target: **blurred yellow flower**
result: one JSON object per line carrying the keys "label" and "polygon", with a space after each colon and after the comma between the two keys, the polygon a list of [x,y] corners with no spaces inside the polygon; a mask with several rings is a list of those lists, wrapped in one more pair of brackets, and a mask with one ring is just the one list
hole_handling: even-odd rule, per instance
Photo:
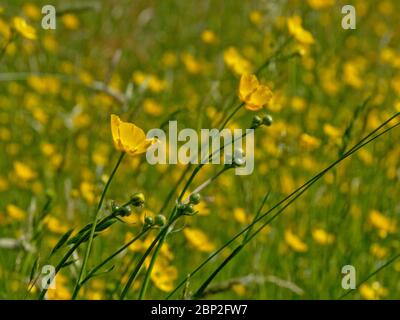
{"label": "blurred yellow flower", "polygon": [[159,116],[163,113],[163,109],[161,105],[153,99],[149,98],[146,98],[143,102],[143,108],[144,112],[150,115],[155,116]]}
{"label": "blurred yellow flower", "polygon": [[33,170],[27,165],[19,161],[15,161],[13,165],[14,165],[14,170],[18,178],[24,181],[28,181],[32,180],[37,177],[37,173]]}
{"label": "blurred yellow flower", "polygon": [[332,125],[327,123],[328,124],[324,124],[323,129],[324,133],[330,138],[333,138],[331,139],[336,140],[342,136],[342,133],[340,129]]}
{"label": "blurred yellow flower", "polygon": [[257,10],[254,10],[250,12],[249,17],[250,21],[254,24],[256,25],[260,25],[262,22],[263,16],[261,12]]}
{"label": "blurred yellow flower", "polygon": [[246,109],[253,111],[259,110],[265,106],[268,105],[272,98],[273,94],[271,90],[268,86],[264,85],[260,85],[258,80],[256,76],[251,74],[243,74],[241,77],[239,87],[239,97],[241,101],[245,103]]}
{"label": "blurred yellow flower", "polygon": [[377,300],[386,295],[387,295],[387,289],[383,287],[382,286],[379,282],[376,281],[369,285],[365,283],[360,286],[359,289],[360,294],[364,299],[369,300]]}
{"label": "blurred yellow flower", "polygon": [[302,20],[300,16],[292,16],[287,19],[287,23],[289,32],[299,43],[306,45],[310,45],[314,43],[315,41],[313,35],[308,31],[303,28],[302,24]]}
{"label": "blurred yellow flower", "polygon": [[356,89],[360,89],[363,85],[363,81],[360,75],[360,66],[358,65],[354,62],[346,62],[343,67],[344,79],[345,83]]}
{"label": "blurred yellow flower", "polygon": [[96,186],[91,183],[86,181],[82,181],[80,185],[80,191],[82,196],[89,204],[93,204],[95,201],[96,200],[95,187]]}
{"label": "blurred yellow flower", "polygon": [[54,279],[55,283],[55,288],[50,287],[46,294],[46,298],[49,300],[67,300],[71,299],[71,294],[65,284],[67,283],[68,279],[64,276],[60,274],[57,274]]}
{"label": "blurred yellow flower", "polygon": [[0,192],[7,190],[9,186],[8,180],[3,177],[0,176]]}
{"label": "blurred yellow flower", "polygon": [[320,139],[317,138],[312,136],[305,133],[303,133],[302,135],[301,133],[299,145],[303,148],[307,150],[313,150],[319,148],[319,147],[321,144],[321,143]]}
{"label": "blurred yellow flower", "polygon": [[371,245],[370,250],[371,254],[375,256],[377,258],[382,259],[386,257],[388,253],[388,249],[376,243],[375,243]]}
{"label": "blurred yellow flower", "polygon": [[44,223],[51,232],[58,234],[62,234],[66,232],[67,232],[68,228],[67,226],[61,223],[60,222],[58,219],[52,216],[49,215],[45,217],[44,222]]}
{"label": "blurred yellow flower", "polygon": [[319,228],[315,228],[317,229],[313,229],[312,234],[313,239],[318,243],[322,245],[326,245],[331,244],[334,242],[335,238],[334,236],[323,229]]}
{"label": "blurred yellow flower", "polygon": [[181,58],[184,65],[189,73],[196,74],[200,73],[202,70],[202,64],[190,53],[183,53]]}
{"label": "blurred yellow flower", "polygon": [[305,243],[296,235],[290,230],[286,230],[284,235],[286,243],[288,244],[290,248],[297,252],[306,252],[308,249],[308,247],[306,243]]}
{"label": "blurred yellow flower", "polygon": [[235,208],[234,213],[233,211],[233,215],[235,219],[235,220],[242,224],[246,224],[249,220],[247,215],[244,209],[242,208]]}
{"label": "blurred yellow flower", "polygon": [[26,212],[20,208],[12,204],[10,204],[6,206],[6,211],[9,217],[15,220],[20,221],[24,220],[26,216]]}
{"label": "blurred yellow flower", "polygon": [[370,224],[379,230],[382,237],[386,237],[387,233],[392,233],[396,232],[396,222],[393,220],[387,217],[380,212],[376,210],[371,210],[369,214],[369,220]]}
{"label": "blurred yellow flower", "polygon": [[127,153],[132,156],[134,156],[143,153],[156,141],[155,139],[147,140],[145,134],[143,130],[132,123],[125,122],[121,121],[119,117],[113,114],[111,116],[111,128],[113,141],[116,149]]}
{"label": "blurred yellow flower", "polygon": [[308,3],[313,9],[318,10],[324,9],[332,6],[335,4],[335,0],[307,0]]}
{"label": "blurred yellow flower", "polygon": [[184,228],[183,231],[184,235],[191,245],[198,250],[204,252],[210,252],[214,250],[215,246],[201,230],[193,228]]}
{"label": "blurred yellow flower", "polygon": [[28,3],[23,5],[22,9],[25,15],[29,18],[35,20],[39,20],[41,17],[41,12],[39,8],[35,5],[31,3]]}
{"label": "blurred yellow flower", "polygon": [[160,256],[156,261],[154,265],[153,270],[151,274],[151,279],[155,286],[161,290],[165,292],[171,292],[174,288],[174,281],[178,277],[178,272],[175,266],[169,265],[168,260]]}
{"label": "blurred yellow flower", "polygon": [[79,19],[74,15],[72,14],[64,14],[61,19],[63,24],[67,29],[74,30],[78,29],[80,25]]}
{"label": "blurred yellow flower", "polygon": [[252,68],[251,64],[245,59],[240,55],[236,48],[232,47],[230,47],[224,51],[224,61],[227,66],[234,72],[239,75],[246,74],[250,73]]}
{"label": "blurred yellow flower", "polygon": [[34,40],[37,39],[36,30],[31,26],[21,17],[14,17],[12,20],[12,25],[16,31],[20,34],[25,38],[30,40]]}
{"label": "blurred yellow flower", "polygon": [[0,35],[1,35],[7,40],[8,40],[11,34],[10,28],[9,26],[4,20],[0,19]]}
{"label": "blurred yellow flower", "polygon": [[218,39],[214,32],[211,30],[207,30],[209,29],[202,31],[201,37],[202,41],[207,44],[214,44],[218,42]]}

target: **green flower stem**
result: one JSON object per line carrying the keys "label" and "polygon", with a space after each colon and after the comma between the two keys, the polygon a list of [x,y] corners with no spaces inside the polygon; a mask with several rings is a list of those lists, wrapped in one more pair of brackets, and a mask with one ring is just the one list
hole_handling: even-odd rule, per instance
{"label": "green flower stem", "polygon": [[[152,270],[153,268],[159,252],[161,248],[164,243],[169,231],[168,228],[161,238],[155,250],[154,251],[150,264],[147,270],[143,284],[140,291],[138,299],[140,300],[144,299],[145,295],[151,275]],[[226,167],[224,167],[217,173],[198,187],[197,187],[193,193],[198,192],[199,192],[209,185],[210,183],[214,181],[224,172],[229,169]],[[176,219],[180,216],[176,216],[177,209],[176,205],[171,213],[170,217],[171,221],[177,220]],[[184,193],[185,192],[181,193],[180,198],[182,198]]]}
{"label": "green flower stem", "polygon": [[103,261],[91,270],[88,274],[82,281],[80,285],[81,286],[94,276],[97,271],[119,254],[125,250],[132,244],[137,240],[140,238],[150,230],[150,228],[145,228],[147,229],[143,229],[140,233],[125,244]]}
{"label": "green flower stem", "polygon": [[168,229],[171,225],[174,220],[170,221],[172,222],[167,223],[167,225],[162,229],[160,231],[156,237],[147,249],[131,273],[129,277],[128,281],[123,290],[120,296],[120,299],[123,300],[126,296],[133,282],[135,281],[138,274],[145,260],[150,253],[154,247],[167,231]]}
{"label": "green flower stem", "polygon": [[93,221],[87,245],[83,262],[80,271],[75,287],[72,297],[72,299],[75,299],[79,291],[81,281],[85,271],[90,254],[92,246],[95,231],[97,223],[98,216],[102,206],[104,199],[109,187],[112,180],[122,161],[124,157],[125,153],[121,153],[121,154],[108,180],[101,195],[96,211]]}
{"label": "green flower stem", "polygon": [[[68,251],[57,265],[55,269],[55,273],[54,276],[56,276],[60,270],[67,261],[69,258],[73,253],[79,246],[84,240],[85,237],[82,237],[79,241],[74,244]],[[43,300],[47,292],[47,288],[44,288],[40,293],[38,300]]]}
{"label": "green flower stem", "polygon": [[[374,136],[374,134],[384,127],[390,122],[397,117],[400,116],[400,111],[392,116],[380,125],[359,141],[341,157],[340,157],[330,165],[302,185],[261,215],[245,228],[243,229],[212,254],[195,269],[190,275],[191,276],[195,275],[199,271],[210,261],[238,238],[244,234],[256,224],[288,200],[290,201],[267,221],[263,224],[252,234],[248,236],[246,240],[242,242],[239,246],[243,247],[253,239],[262,229],[268,225],[288,207],[292,203],[298,198],[316,182],[327,172],[334,167],[366,145],[388,132],[399,126],[400,122],[386,129],[382,132]],[[167,299],[171,298],[173,294],[187,282],[189,277],[184,278],[178,285],[166,298]],[[241,249],[238,249],[235,254]],[[214,276],[217,275],[213,273]]]}

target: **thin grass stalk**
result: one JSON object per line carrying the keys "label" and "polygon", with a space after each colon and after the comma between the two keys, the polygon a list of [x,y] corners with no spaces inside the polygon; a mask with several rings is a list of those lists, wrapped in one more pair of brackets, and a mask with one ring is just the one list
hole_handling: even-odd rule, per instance
{"label": "thin grass stalk", "polygon": [[80,287],[80,283],[84,274],[85,274],[87,264],[90,254],[92,246],[95,231],[99,214],[105,197],[112,180],[120,165],[124,157],[125,153],[121,153],[121,154],[104,188],[99,201],[94,218],[92,223],[92,227],[90,233],[82,265],[80,269],[79,275],[77,280],[75,286],[72,296],[73,301],[77,297]]}
{"label": "thin grass stalk", "polygon": [[[371,136],[385,126],[394,119],[400,115],[400,111],[389,118],[384,122],[368,134],[358,142],[348,151],[341,157],[325,169],[306,182],[286,197],[280,201],[245,228],[243,229],[227,242],[220,248],[211,255],[196,268],[190,275],[190,276],[181,281],[178,285],[165,299],[169,299],[183,285],[187,282],[190,277],[194,275],[200,270],[211,260],[243,234],[248,230],[254,226],[257,222],[261,220],[267,215],[271,212],[296,194],[304,188],[308,188],[308,185],[311,185],[317,181],[322,175],[342,161],[365,145],[371,142],[382,135],[400,125],[400,122],[390,127],[370,140],[366,140]],[[254,235],[249,238],[253,238]]]}

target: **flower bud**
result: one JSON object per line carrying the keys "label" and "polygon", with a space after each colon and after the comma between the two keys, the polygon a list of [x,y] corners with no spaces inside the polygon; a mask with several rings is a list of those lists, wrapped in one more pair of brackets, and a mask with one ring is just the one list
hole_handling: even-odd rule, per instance
{"label": "flower bud", "polygon": [[199,203],[201,198],[200,194],[198,193],[194,193],[190,195],[189,202],[190,203],[195,205]]}
{"label": "flower bud", "polygon": [[189,214],[189,215],[194,213],[195,211],[192,204],[187,204],[186,207],[185,214]]}
{"label": "flower bud", "polygon": [[243,149],[239,148],[236,148],[234,151],[234,155],[233,162],[234,166],[239,167],[244,165],[245,163],[244,153]]}
{"label": "flower bud", "polygon": [[111,205],[111,209],[113,213],[117,213],[120,209],[120,205],[119,207],[115,202],[112,202]]}
{"label": "flower bud", "polygon": [[271,126],[273,122],[273,119],[271,115],[267,114],[266,114],[262,116],[262,120],[263,124],[265,124],[267,126]]}
{"label": "flower bud", "polygon": [[129,206],[126,206],[119,208],[118,213],[120,216],[126,217],[124,216],[129,216],[131,213],[131,208]]}
{"label": "flower bud", "polygon": [[178,214],[183,215],[190,215],[194,213],[195,211],[192,204],[190,203],[188,204],[179,204],[177,208],[178,210]]}
{"label": "flower bud", "polygon": [[145,198],[143,193],[136,193],[131,196],[130,204],[131,204],[136,207],[141,207],[143,206],[145,202]]}
{"label": "flower bud", "polygon": [[263,120],[260,116],[256,115],[255,115],[252,120],[251,128],[254,129],[258,127],[263,124]]}
{"label": "flower bud", "polygon": [[164,215],[158,214],[155,218],[154,222],[155,224],[156,225],[161,227],[165,225],[166,223],[166,217]]}
{"label": "flower bud", "polygon": [[147,215],[144,219],[144,226],[147,227],[152,226],[154,223],[154,221],[152,217],[148,216]]}

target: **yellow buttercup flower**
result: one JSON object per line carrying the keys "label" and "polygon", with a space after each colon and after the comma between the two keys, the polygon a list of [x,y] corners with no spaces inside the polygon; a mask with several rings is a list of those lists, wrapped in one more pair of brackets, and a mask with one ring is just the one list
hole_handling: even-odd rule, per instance
{"label": "yellow buttercup flower", "polygon": [[17,161],[15,161],[13,165],[14,165],[14,169],[16,176],[22,180],[27,181],[33,180],[33,179],[37,177],[37,173],[34,171],[27,165],[21,162]]}
{"label": "yellow buttercup flower", "polygon": [[286,243],[290,246],[290,248],[297,252],[305,252],[309,249],[308,248],[307,244],[302,241],[298,236],[293,233],[292,232],[291,230],[287,230],[285,233],[285,239]]}
{"label": "yellow buttercup flower", "polygon": [[230,47],[224,51],[224,61],[227,66],[234,72],[239,75],[242,75],[251,72],[252,67],[249,61],[248,61],[240,55],[236,48],[232,47]]}
{"label": "yellow buttercup flower", "polygon": [[322,245],[326,245],[331,244],[335,241],[335,236],[320,228],[315,228],[317,229],[313,229],[312,234],[313,239],[318,243]]}
{"label": "yellow buttercup flower", "polygon": [[132,123],[125,122],[121,121],[119,117],[113,114],[111,116],[111,128],[113,141],[115,146],[117,150],[125,152],[132,156],[140,154],[145,152],[156,140],[155,139],[147,140],[143,130]]}
{"label": "yellow buttercup flower", "polygon": [[80,24],[80,22],[76,15],[70,14],[64,14],[62,17],[62,22],[64,26],[68,29],[72,30],[76,30],[79,28]]}
{"label": "yellow buttercup flower", "polygon": [[17,221],[21,221],[25,219],[26,215],[26,212],[20,208],[12,204],[8,204],[6,208],[8,216],[12,219]]}
{"label": "yellow buttercup flower", "polygon": [[23,18],[19,17],[14,17],[12,21],[12,25],[16,31],[20,34],[25,38],[30,40],[34,40],[37,39],[36,30],[26,22]]}
{"label": "yellow buttercup flower", "polygon": [[375,281],[370,285],[366,283],[362,284],[359,289],[360,294],[364,299],[369,300],[377,300],[387,295],[388,291],[387,289],[382,286],[379,282]]}
{"label": "yellow buttercup flower", "polygon": [[201,38],[204,43],[209,44],[214,44],[218,42],[218,39],[214,32],[210,30],[204,30],[201,35]]}
{"label": "yellow buttercup flower", "polygon": [[374,227],[379,230],[381,236],[384,237],[389,233],[393,233],[396,232],[396,222],[392,219],[384,215],[380,212],[376,210],[371,210],[369,214],[369,223]]}
{"label": "yellow buttercup flower", "polygon": [[307,0],[308,4],[314,9],[319,10],[331,7],[332,6],[336,3],[335,2],[334,0]]}
{"label": "yellow buttercup flower", "polygon": [[292,16],[294,17],[289,17],[287,20],[288,29],[290,34],[300,43],[304,45],[310,45],[314,43],[315,41],[313,35],[308,31],[304,29],[302,25],[302,21],[301,17],[297,16]]}
{"label": "yellow buttercup flower", "polygon": [[268,86],[260,84],[256,76],[251,74],[243,74],[240,79],[239,92],[239,97],[241,101],[245,103],[245,108],[252,111],[256,111],[269,104],[272,98],[273,94],[271,90]]}
{"label": "yellow buttercup flower", "polygon": [[184,235],[191,245],[196,249],[203,252],[211,252],[215,249],[215,245],[208,239],[207,235],[200,230],[195,228],[185,228],[183,231]]}

